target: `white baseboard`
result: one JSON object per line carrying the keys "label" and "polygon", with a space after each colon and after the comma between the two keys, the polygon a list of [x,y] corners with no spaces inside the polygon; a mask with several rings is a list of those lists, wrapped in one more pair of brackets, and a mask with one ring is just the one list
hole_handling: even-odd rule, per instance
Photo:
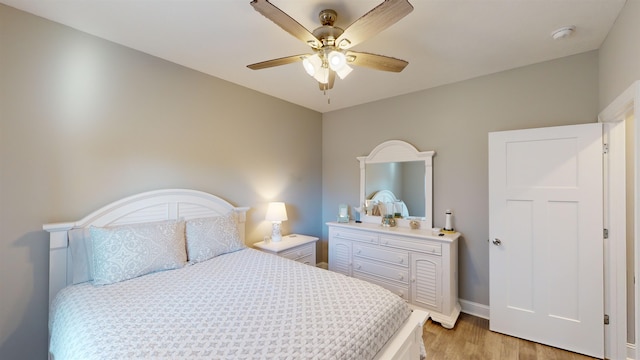
{"label": "white baseboard", "polygon": [[328,269],[328,263],[324,262],[320,262],[316,264],[316,268],[317,267],[327,270],[325,269]]}
{"label": "white baseboard", "polygon": [[489,319],[490,314],[490,310],[489,306],[477,303],[462,299],[458,299],[461,305],[461,312],[471,315],[486,319]]}
{"label": "white baseboard", "polygon": [[636,346],[635,344],[627,343],[627,360],[638,360],[635,358],[636,350]]}

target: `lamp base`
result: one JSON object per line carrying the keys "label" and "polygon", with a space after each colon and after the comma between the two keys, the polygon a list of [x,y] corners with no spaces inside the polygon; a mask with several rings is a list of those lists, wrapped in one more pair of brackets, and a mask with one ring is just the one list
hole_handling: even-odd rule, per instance
{"label": "lamp base", "polygon": [[273,242],[277,242],[281,241],[282,237],[281,232],[281,222],[274,222],[276,221],[272,222],[272,228],[271,241]]}

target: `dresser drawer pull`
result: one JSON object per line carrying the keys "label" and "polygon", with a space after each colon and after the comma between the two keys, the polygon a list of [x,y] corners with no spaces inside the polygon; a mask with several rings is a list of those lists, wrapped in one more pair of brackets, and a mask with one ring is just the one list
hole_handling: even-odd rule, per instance
{"label": "dresser drawer pull", "polygon": [[398,274],[398,279],[400,280],[404,280],[404,278],[403,274]]}
{"label": "dresser drawer pull", "polygon": [[402,292],[398,292],[398,296],[402,298],[404,298],[404,293]]}
{"label": "dresser drawer pull", "polygon": [[361,264],[357,264],[356,267],[356,269],[361,269],[362,268]]}
{"label": "dresser drawer pull", "polygon": [[399,257],[398,260],[399,263],[403,263],[404,261],[405,260],[401,257]]}

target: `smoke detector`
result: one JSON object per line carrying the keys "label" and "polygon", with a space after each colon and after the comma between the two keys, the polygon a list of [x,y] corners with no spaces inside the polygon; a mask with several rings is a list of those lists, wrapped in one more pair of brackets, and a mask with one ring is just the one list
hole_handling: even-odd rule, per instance
{"label": "smoke detector", "polygon": [[575,30],[576,26],[570,25],[572,26],[566,26],[558,29],[552,32],[551,35],[554,40],[559,40],[567,37],[571,35],[572,35]]}

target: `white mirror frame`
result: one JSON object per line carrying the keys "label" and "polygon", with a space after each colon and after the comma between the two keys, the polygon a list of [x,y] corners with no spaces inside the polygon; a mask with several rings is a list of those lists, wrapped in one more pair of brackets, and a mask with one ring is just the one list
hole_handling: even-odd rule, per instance
{"label": "white mirror frame", "polygon": [[[363,209],[366,197],[365,191],[366,169],[366,164],[394,162],[419,161],[424,161],[425,167],[425,177],[424,181],[425,187],[425,217],[413,219],[397,219],[398,226],[409,227],[409,220],[420,220],[421,228],[432,229],[433,213],[433,157],[436,151],[428,151],[420,152],[412,145],[406,142],[399,140],[390,140],[380,144],[374,148],[368,156],[356,157],[360,164],[360,202],[359,206]],[[376,216],[366,215],[363,210],[360,215],[360,220],[369,223],[381,223],[381,216]]]}

